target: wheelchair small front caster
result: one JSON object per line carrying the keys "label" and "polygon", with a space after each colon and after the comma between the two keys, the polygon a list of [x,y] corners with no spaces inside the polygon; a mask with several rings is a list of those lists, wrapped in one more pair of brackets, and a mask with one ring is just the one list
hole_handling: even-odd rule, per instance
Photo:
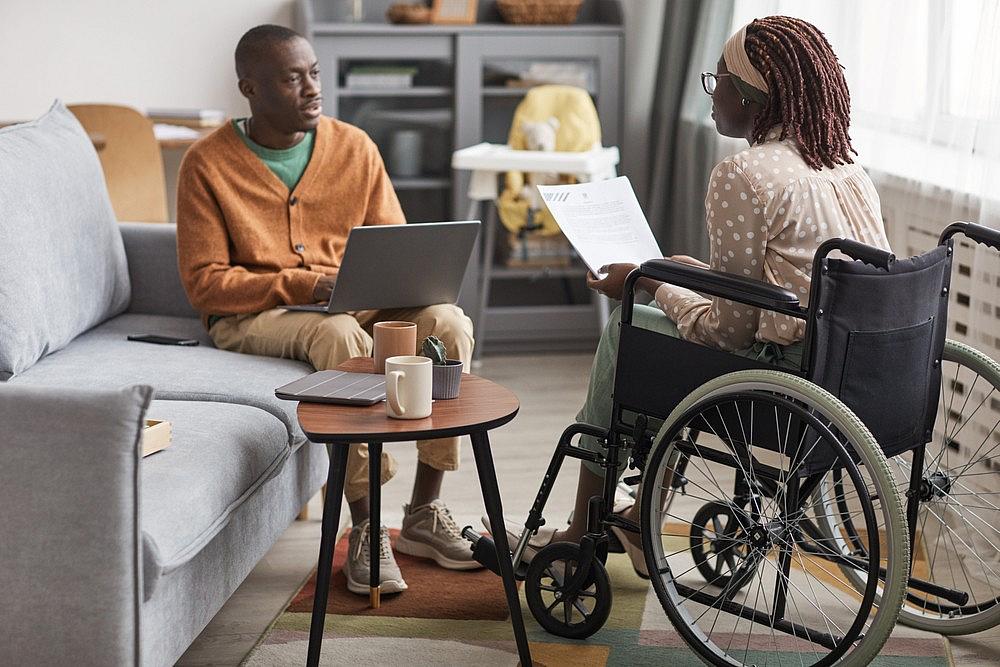
{"label": "wheelchair small front caster", "polygon": [[589,569],[582,578],[577,576],[582,558],[582,551],[579,545],[566,542],[558,542],[545,547],[536,554],[529,565],[525,580],[525,595],[529,608],[537,622],[549,633],[571,639],[582,639],[590,636],[599,630],[607,620],[612,607],[612,593],[606,568],[598,558],[592,557]]}
{"label": "wheelchair small front caster", "polygon": [[742,574],[739,580],[733,582],[732,575],[737,572],[750,551],[749,537],[743,527],[750,525],[751,519],[745,511],[729,503],[717,502],[709,502],[701,507],[695,514],[690,526],[690,540],[691,554],[699,572],[709,584],[724,589],[728,587],[742,588],[752,579],[754,568]]}

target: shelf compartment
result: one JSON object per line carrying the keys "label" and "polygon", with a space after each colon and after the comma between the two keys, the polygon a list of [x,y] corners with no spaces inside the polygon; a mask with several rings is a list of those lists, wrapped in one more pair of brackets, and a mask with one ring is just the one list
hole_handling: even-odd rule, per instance
{"label": "shelf compartment", "polygon": [[451,179],[447,177],[392,177],[390,173],[390,180],[395,190],[450,189],[451,185]]}
{"label": "shelf compartment", "polygon": [[525,267],[512,267],[501,265],[492,267],[492,278],[496,280],[526,279],[533,280],[553,278],[574,278],[585,277],[589,271],[584,267],[580,266]]}
{"label": "shelf compartment", "polygon": [[[524,97],[533,87],[498,86],[485,86],[482,90],[484,96],[495,97]],[[597,93],[592,90],[588,90],[589,95],[596,99]]]}
{"label": "shelf compartment", "polygon": [[337,88],[334,94],[340,97],[432,97],[451,96],[454,92],[452,87],[440,86],[416,86],[412,87],[387,88],[373,87],[357,87],[353,88],[343,87]]}

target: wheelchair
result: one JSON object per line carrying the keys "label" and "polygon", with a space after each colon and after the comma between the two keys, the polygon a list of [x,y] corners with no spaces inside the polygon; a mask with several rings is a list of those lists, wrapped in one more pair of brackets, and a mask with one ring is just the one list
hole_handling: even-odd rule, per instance
{"label": "wheelchair", "polygon": [[[946,339],[948,298],[956,234],[1000,251],[1000,232],[972,223],[953,223],[943,231],[937,247],[921,256],[899,261],[890,253],[845,238],[825,241],[814,256],[808,309],[781,287],[665,260],[644,262],[625,281],[611,425],[572,424],[563,431],[512,555],[532,615],[548,633],[581,640],[600,629],[611,613],[612,596],[606,563],[611,525],[641,534],[645,562],[659,603],[681,637],[706,664],[868,664],[879,652],[897,622],[948,635],[975,632],[1000,623],[1000,424],[1000,365],[969,346]],[[643,276],[806,321],[801,367],[791,371],[639,328],[632,321],[636,282]],[[522,561],[529,540],[543,524],[544,505],[566,456],[594,462],[605,468],[604,493],[589,500],[588,534],[578,544],[554,543],[540,549],[527,566]],[[639,472],[624,482],[641,486],[639,524],[612,513],[621,461]],[[492,540],[465,529],[477,560],[496,572],[496,550]],[[605,451],[588,451],[573,442],[581,434],[600,439]]]}

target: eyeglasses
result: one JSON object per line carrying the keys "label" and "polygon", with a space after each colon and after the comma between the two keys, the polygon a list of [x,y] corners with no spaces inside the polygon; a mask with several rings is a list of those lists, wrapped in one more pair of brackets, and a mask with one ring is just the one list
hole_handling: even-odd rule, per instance
{"label": "eyeglasses", "polygon": [[717,74],[710,72],[703,72],[701,75],[701,81],[704,91],[710,96],[714,94],[718,84],[718,80],[721,78],[730,76],[730,73],[721,74]]}

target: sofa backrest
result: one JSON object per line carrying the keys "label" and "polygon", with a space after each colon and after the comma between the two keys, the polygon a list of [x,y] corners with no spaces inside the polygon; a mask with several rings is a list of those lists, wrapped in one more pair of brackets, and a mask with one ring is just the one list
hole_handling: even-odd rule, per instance
{"label": "sofa backrest", "polygon": [[0,129],[0,381],[24,371],[45,355],[65,347],[74,337],[126,309],[130,298],[129,276],[122,241],[108,196],[101,167],[91,139],[62,103],[57,100],[46,114],[34,121]]}

